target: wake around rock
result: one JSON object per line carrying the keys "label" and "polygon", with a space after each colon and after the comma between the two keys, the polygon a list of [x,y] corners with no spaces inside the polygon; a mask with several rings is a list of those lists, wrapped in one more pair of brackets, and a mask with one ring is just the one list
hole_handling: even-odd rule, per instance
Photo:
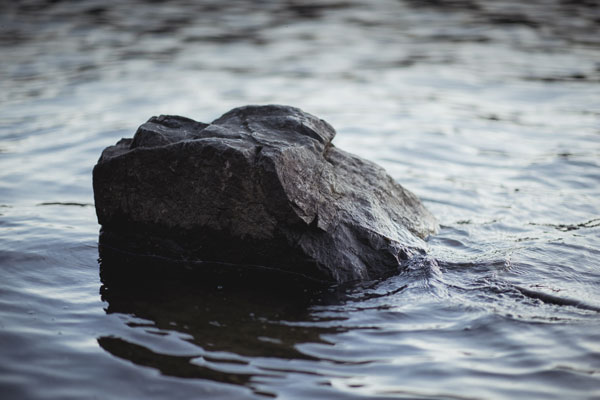
{"label": "wake around rock", "polygon": [[201,270],[205,265],[266,270],[295,275],[318,281],[339,283],[372,279],[399,271],[407,261],[424,253],[426,237],[437,230],[436,220],[416,196],[397,183],[380,166],[336,148],[331,142],[335,135],[335,129],[326,122],[297,108],[277,105],[236,107],[208,125],[178,116],[153,117],[138,128],[133,139],[124,139],[104,150],[92,173],[96,210],[101,229],[100,245],[130,255],[148,256],[187,264]]}

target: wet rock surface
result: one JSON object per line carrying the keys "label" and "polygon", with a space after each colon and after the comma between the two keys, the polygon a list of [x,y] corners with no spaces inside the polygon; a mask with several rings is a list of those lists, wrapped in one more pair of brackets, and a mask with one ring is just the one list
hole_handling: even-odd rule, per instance
{"label": "wet rock surface", "polygon": [[416,196],[397,183],[378,165],[336,148],[331,142],[336,132],[327,122],[293,107],[272,105],[235,108],[208,125],[178,116],[153,117],[138,129],[133,139],[124,139],[105,149],[94,169],[93,180],[96,210],[101,229],[100,246],[130,255],[153,256],[202,268],[204,263],[225,268],[272,270],[326,282],[344,282],[371,279],[398,271],[405,262],[424,253],[424,238],[437,229],[437,223]]}

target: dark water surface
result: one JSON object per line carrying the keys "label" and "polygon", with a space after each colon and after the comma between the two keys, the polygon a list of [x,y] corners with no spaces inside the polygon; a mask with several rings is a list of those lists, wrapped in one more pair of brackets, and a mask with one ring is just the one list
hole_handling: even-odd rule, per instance
{"label": "dark water surface", "polygon": [[[42,1],[1,2],[0,8],[0,399],[202,399],[265,398],[544,399],[600,398],[600,10],[596,1],[335,1],[185,2],[128,2],[89,0],[76,2]],[[91,185],[91,170],[103,148],[132,133],[153,114],[179,114],[207,122],[239,104],[289,103],[325,119],[338,129],[336,145],[382,164],[397,180],[420,196],[443,225],[439,235],[429,239],[431,262],[412,266],[389,279],[317,293],[262,289],[247,285],[201,285],[190,281],[130,282],[101,278],[97,244],[98,234]]]}

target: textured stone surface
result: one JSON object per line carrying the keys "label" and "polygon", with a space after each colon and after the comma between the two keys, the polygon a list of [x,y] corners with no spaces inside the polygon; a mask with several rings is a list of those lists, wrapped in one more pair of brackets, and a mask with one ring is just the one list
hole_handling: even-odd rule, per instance
{"label": "textured stone surface", "polygon": [[153,117],[138,129],[133,139],[124,139],[104,150],[94,170],[93,179],[96,210],[101,229],[101,245],[136,254],[154,255],[182,261],[205,261],[272,268],[325,281],[340,282],[370,279],[397,271],[406,260],[423,253],[425,237],[437,229],[436,221],[415,195],[398,184],[377,165],[336,148],[331,142],[336,132],[328,123],[297,108],[271,105],[242,107],[232,110],[208,125],[178,116]]}

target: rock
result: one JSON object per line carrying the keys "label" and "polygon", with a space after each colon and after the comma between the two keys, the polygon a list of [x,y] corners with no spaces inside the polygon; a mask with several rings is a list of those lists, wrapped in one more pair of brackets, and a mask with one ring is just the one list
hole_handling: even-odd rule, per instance
{"label": "rock", "polygon": [[288,273],[326,282],[344,282],[371,279],[398,271],[408,259],[424,254],[425,245],[423,239],[437,230],[437,223],[416,196],[397,183],[379,166],[335,147],[331,142],[336,132],[327,122],[293,107],[270,105],[237,107],[208,125],[178,116],[152,117],[138,129],[133,139],[122,139],[115,145],[105,149],[93,171],[93,182],[96,210],[101,229],[100,244],[129,254],[148,255],[187,262],[202,268],[202,264],[258,268]]}

